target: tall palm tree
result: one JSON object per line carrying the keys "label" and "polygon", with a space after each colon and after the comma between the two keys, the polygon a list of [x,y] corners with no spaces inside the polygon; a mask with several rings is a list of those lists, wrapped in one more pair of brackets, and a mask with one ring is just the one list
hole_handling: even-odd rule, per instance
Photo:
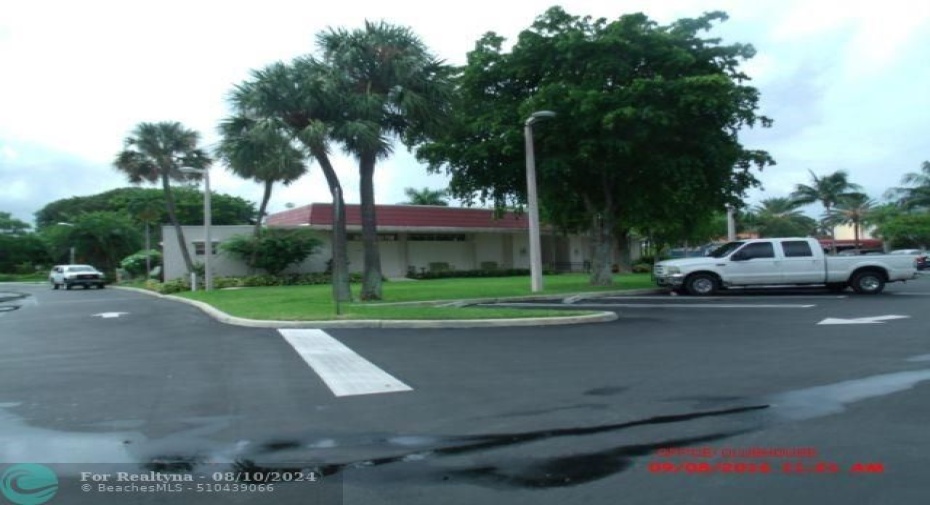
{"label": "tall palm tree", "polygon": [[811,233],[816,227],[816,221],[799,210],[800,204],[789,198],[778,197],[780,198],[770,198],[762,201],[752,209],[753,223],[760,237],[770,237],[805,236]]}
{"label": "tall palm tree", "polygon": [[411,205],[422,205],[445,206],[449,205],[446,199],[447,192],[443,190],[433,190],[425,187],[420,190],[412,187],[408,187],[403,190],[408,199],[406,204]]}
{"label": "tall palm tree", "polygon": [[859,250],[860,244],[860,239],[862,226],[869,223],[870,217],[872,212],[876,207],[876,202],[870,198],[867,194],[857,192],[845,195],[838,200],[835,207],[831,211],[827,218],[832,224],[843,224],[852,225],[854,230],[854,238],[855,248]]}
{"label": "tall palm tree", "polygon": [[[842,169],[824,176],[818,176],[811,171],[812,184],[808,185],[802,184],[797,184],[794,192],[791,193],[790,198],[800,205],[820,202],[825,210],[825,216],[829,216],[833,208],[844,195],[861,190],[860,185],[849,182],[847,172]],[[834,254],[836,252],[835,239],[835,228],[831,225],[830,230],[831,248]]]}
{"label": "tall palm tree", "polygon": [[356,30],[332,29],[319,35],[316,41],[323,54],[323,62],[330,67],[332,83],[336,86],[343,117],[335,126],[333,133],[346,152],[354,156],[359,163],[364,271],[361,299],[372,300],[382,298],[382,276],[378,244],[373,177],[377,161],[391,156],[393,140],[400,139],[409,146],[418,143],[423,136],[440,125],[452,91],[450,76],[452,70],[431,54],[423,43],[410,29],[385,23],[366,22],[364,28]]}
{"label": "tall palm tree", "polygon": [[199,147],[200,136],[198,132],[185,128],[180,122],[164,122],[154,123],[144,122],[138,124],[124,142],[124,148],[117,156],[113,165],[128,177],[129,182],[136,184],[146,182],[154,184],[160,182],[165,195],[165,204],[169,219],[175,230],[187,272],[193,272],[194,268],[177,215],[175,202],[171,189],[171,181],[187,181],[200,179],[201,175],[181,173],[180,168],[185,167],[204,169],[208,168],[212,161],[205,151]]}
{"label": "tall palm tree", "polygon": [[349,284],[345,219],[345,209],[341,184],[330,158],[329,143],[332,139],[333,124],[341,114],[328,69],[311,57],[296,58],[291,64],[278,62],[252,72],[251,79],[235,87],[230,99],[236,114],[269,122],[268,128],[276,128],[288,132],[302,144],[321,167],[332,195],[334,211],[332,254],[333,297],[339,301],[351,301],[351,292]]}
{"label": "tall palm tree", "polygon": [[220,123],[219,128],[221,139],[216,151],[218,158],[225,162],[230,170],[236,175],[245,179],[252,179],[264,185],[263,195],[259,206],[254,233],[256,238],[260,235],[261,229],[274,184],[279,182],[287,186],[305,174],[307,170],[306,160],[308,154],[294,145],[292,135],[275,127],[274,122],[258,120],[244,115],[235,115],[227,118]]}
{"label": "tall palm tree", "polygon": [[921,172],[911,172],[904,175],[901,182],[904,186],[890,189],[885,196],[891,198],[896,198],[899,206],[908,211],[919,209],[925,209],[930,208],[930,161],[924,161],[921,166]]}

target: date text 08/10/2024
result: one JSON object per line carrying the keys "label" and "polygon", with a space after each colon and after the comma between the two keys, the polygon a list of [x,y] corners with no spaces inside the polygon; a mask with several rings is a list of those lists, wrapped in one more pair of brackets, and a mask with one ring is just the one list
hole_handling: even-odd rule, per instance
{"label": "date text 08/10/2024", "polygon": [[[650,473],[661,474],[770,474],[775,473],[801,475],[806,474],[837,474],[841,473],[862,474],[881,474],[885,472],[885,464],[878,462],[855,462],[843,465],[830,461],[819,459],[817,450],[810,447],[772,448],[762,447],[740,448],[686,447],[673,447],[656,450],[656,456],[664,459],[649,462],[646,467]],[[711,458],[719,458],[719,461],[707,461]]]}

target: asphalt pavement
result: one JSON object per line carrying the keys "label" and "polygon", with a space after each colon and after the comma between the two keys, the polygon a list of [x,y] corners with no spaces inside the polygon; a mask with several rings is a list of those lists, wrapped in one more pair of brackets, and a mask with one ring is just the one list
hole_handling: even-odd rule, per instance
{"label": "asphalt pavement", "polygon": [[[220,323],[193,306],[123,290],[53,291],[38,285],[3,285],[0,297],[0,338],[5,348],[0,367],[0,465],[24,462],[82,465],[111,464],[149,468],[174,462],[186,470],[225,464],[237,468],[311,468],[338,482],[343,503],[802,503],[920,503],[930,491],[925,477],[930,369],[927,310],[930,288],[926,280],[890,285],[882,296],[835,295],[814,289],[735,293],[709,299],[652,295],[581,297],[558,305],[614,312],[615,321],[568,326],[408,329],[369,328],[315,330],[314,337],[333,341],[339,364],[350,371],[365,362],[408,387],[340,396],[332,385],[346,377],[311,355],[320,348],[301,349],[277,329],[241,327]],[[180,493],[151,503],[209,503],[203,494]],[[225,497],[227,503],[263,503],[254,493]],[[335,503],[336,498],[314,497],[309,503]],[[287,494],[275,503],[298,503]],[[84,494],[87,504],[104,497]],[[70,495],[68,503],[85,503]]]}

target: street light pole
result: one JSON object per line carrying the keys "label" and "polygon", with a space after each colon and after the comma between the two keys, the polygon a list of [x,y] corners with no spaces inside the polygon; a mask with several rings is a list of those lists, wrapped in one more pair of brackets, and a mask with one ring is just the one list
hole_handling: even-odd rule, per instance
{"label": "street light pole", "polygon": [[532,113],[525,123],[524,131],[525,139],[526,161],[527,195],[527,201],[529,220],[529,238],[531,281],[531,291],[535,293],[543,290],[540,229],[534,152],[533,139],[533,124],[540,119],[555,117],[555,112],[544,110]]}
{"label": "street light pole", "polygon": [[[69,264],[75,264],[75,246],[71,245],[69,248]],[[63,226],[67,226],[73,228],[76,226],[71,223],[63,222],[59,222],[56,224]]]}
{"label": "street light pole", "polygon": [[210,291],[213,287],[213,278],[211,266],[212,250],[212,240],[211,235],[212,213],[209,170],[189,167],[183,167],[178,170],[185,173],[194,173],[203,175],[204,179],[204,265],[205,272],[204,277],[204,291]]}

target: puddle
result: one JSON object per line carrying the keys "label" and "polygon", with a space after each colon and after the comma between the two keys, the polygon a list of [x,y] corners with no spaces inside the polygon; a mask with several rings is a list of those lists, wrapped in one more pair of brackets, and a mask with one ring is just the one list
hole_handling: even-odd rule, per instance
{"label": "puddle", "polygon": [[920,370],[891,373],[787,392],[772,396],[770,402],[776,414],[791,420],[804,420],[844,412],[847,404],[904,391],[912,388],[919,382],[930,380],[930,370]]}

